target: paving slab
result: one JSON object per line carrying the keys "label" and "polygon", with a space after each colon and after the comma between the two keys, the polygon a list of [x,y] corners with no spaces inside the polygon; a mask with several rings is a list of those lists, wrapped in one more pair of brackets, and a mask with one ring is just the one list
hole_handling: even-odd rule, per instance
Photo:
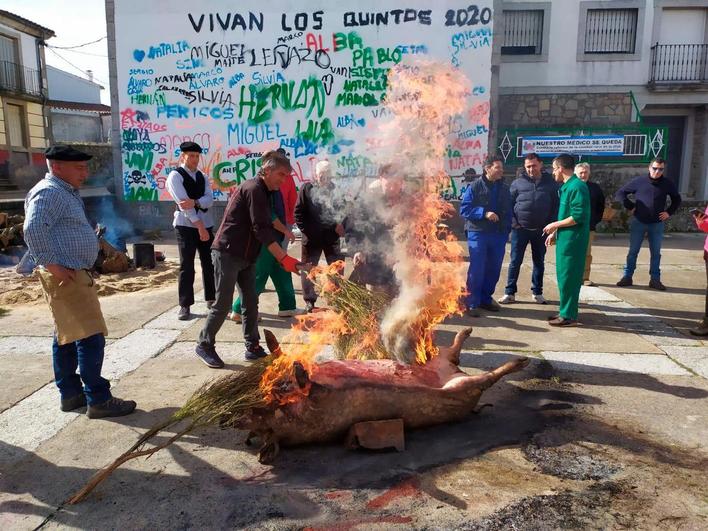
{"label": "paving slab", "polygon": [[[17,459],[19,449],[25,452],[34,450],[43,442],[52,437],[82,414],[78,413],[64,413],[59,411],[60,394],[53,382],[44,386],[11,408],[0,414],[0,442],[14,449],[0,456],[0,464]],[[109,379],[118,379],[137,368],[147,360],[159,354],[176,339],[179,331],[169,330],[146,330],[140,329],[106,347],[102,375]]]}
{"label": "paving slab", "polygon": [[644,374],[675,375],[691,376],[691,373],[669,359],[665,356],[654,354],[620,354],[608,352],[601,353],[544,351],[540,353],[542,358],[550,362],[553,367],[561,371],[590,372],[627,372]]}
{"label": "paving slab", "polygon": [[[143,290],[136,293],[121,293],[100,298],[101,307],[108,330],[108,338],[120,338],[147,323],[176,304],[176,284],[169,284],[164,287],[153,290]],[[53,336],[54,326],[50,311],[47,305],[43,303],[37,304],[20,306],[9,308],[9,313],[1,318],[2,327],[0,331],[0,336],[8,336],[17,335],[20,330],[24,336]]]}
{"label": "paving slab", "polygon": [[532,353],[516,354],[512,353],[488,351],[471,351],[463,350],[460,355],[460,361],[459,366],[464,369],[480,369],[489,370],[500,366],[507,362],[515,360],[521,357],[528,357],[530,361],[530,367],[543,361],[538,354]]}
{"label": "paving slab", "polygon": [[708,379],[708,347],[702,346],[698,347],[678,346],[661,346],[662,350],[667,353],[670,358],[697,374]]}
{"label": "paving slab", "polygon": [[584,303],[607,302],[618,302],[622,300],[600,287],[592,286],[581,286],[580,294],[579,298],[580,302]]}
{"label": "paving slab", "polygon": [[206,317],[208,310],[205,302],[198,302],[190,307],[190,319],[182,321],[177,318],[179,306],[173,306],[163,313],[159,315],[151,321],[145,324],[143,328],[148,329],[163,329],[184,330],[193,326],[195,321]]}

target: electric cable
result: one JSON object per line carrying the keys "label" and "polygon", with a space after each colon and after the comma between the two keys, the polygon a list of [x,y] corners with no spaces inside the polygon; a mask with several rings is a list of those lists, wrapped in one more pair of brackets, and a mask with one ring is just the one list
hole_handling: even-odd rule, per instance
{"label": "electric cable", "polygon": [[[89,75],[88,72],[78,67],[62,56],[57,52],[50,48],[48,49],[55,55],[74,68],[82,73],[87,76]],[[109,84],[102,81],[101,80],[94,77],[94,82],[96,82],[107,87]]]}
{"label": "electric cable", "polygon": [[67,50],[84,47],[101,41],[107,38],[107,36],[104,36],[100,38],[99,39],[78,45],[70,46],[60,46],[46,45],[51,48]]}

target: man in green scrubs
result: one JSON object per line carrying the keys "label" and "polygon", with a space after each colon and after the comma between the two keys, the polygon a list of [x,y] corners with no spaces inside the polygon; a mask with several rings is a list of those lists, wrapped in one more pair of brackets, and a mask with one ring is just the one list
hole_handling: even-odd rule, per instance
{"label": "man in green scrubs", "polygon": [[575,160],[571,155],[561,154],[553,160],[553,175],[556,182],[561,183],[558,220],[549,224],[542,231],[548,235],[546,246],[556,242],[556,272],[560,296],[559,313],[548,320],[551,326],[572,326],[577,325],[579,294],[583,279],[585,259],[589,238],[590,208],[590,197],[587,185],[574,174]]}

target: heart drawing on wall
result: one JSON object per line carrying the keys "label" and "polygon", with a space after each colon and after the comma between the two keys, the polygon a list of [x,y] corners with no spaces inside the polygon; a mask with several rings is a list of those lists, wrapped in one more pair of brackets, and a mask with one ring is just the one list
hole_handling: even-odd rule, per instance
{"label": "heart drawing on wall", "polygon": [[133,55],[136,61],[140,62],[144,59],[145,55],[145,51],[143,50],[138,49],[134,50]]}

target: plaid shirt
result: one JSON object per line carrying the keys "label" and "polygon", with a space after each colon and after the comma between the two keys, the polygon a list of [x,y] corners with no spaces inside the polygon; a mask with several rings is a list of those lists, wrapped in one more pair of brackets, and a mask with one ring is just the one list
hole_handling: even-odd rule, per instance
{"label": "plaid shirt", "polygon": [[24,237],[31,255],[38,265],[56,264],[72,269],[91,269],[97,257],[99,248],[97,236],[87,219],[83,203],[78,191],[64,181],[48,173],[45,178],[32,188],[25,199]]}

